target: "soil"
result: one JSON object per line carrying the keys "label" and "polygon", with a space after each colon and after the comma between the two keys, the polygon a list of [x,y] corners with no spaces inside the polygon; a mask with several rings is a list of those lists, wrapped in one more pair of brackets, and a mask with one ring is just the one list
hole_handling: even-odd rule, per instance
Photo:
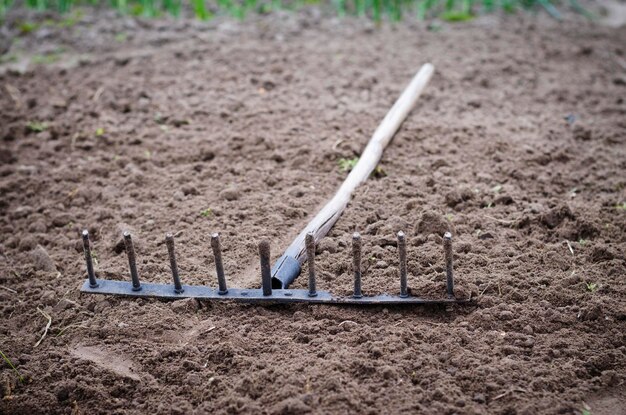
{"label": "soil", "polygon": [[[575,17],[558,22],[542,16],[487,16],[462,24],[408,22],[378,27],[364,20],[338,20],[313,9],[255,17],[241,23],[230,21],[103,19],[87,12],[77,24],[62,28],[48,26],[17,36],[18,16],[4,22],[19,59],[3,65],[0,80],[0,267],[1,349],[23,379],[4,362],[0,374],[2,413],[444,413],[449,414],[626,413],[626,48],[626,28],[608,28]],[[351,292],[350,234],[357,229],[364,238],[364,293],[398,292],[395,231],[407,232],[411,292],[430,297],[445,295],[441,234],[453,231],[457,293],[474,297],[472,305],[449,307],[343,307],[314,305],[264,306],[121,298],[79,294],[85,274],[79,231],[90,229],[100,278],[129,279],[120,231],[130,229],[135,237],[142,280],[169,282],[165,232],[175,233],[183,283],[216,284],[209,234],[221,231],[227,277],[231,286],[252,287],[260,285],[257,242],[269,237],[275,259],[346,176],[337,161],[358,156],[381,119],[421,64],[430,61],[437,67],[435,75],[379,164],[386,175],[365,182],[327,238],[318,246],[319,288],[341,295]],[[293,287],[306,287],[302,276]]]}

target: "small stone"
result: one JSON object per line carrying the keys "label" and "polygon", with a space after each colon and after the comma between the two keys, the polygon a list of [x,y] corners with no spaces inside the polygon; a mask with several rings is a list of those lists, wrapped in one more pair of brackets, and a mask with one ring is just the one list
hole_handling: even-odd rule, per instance
{"label": "small stone", "polygon": [[56,272],[56,267],[54,261],[50,257],[45,249],[41,245],[37,245],[37,247],[31,252],[31,256],[33,263],[34,267],[38,270],[49,272]]}
{"label": "small stone", "polygon": [[239,199],[240,195],[240,191],[235,187],[228,187],[220,192],[220,197],[228,201],[233,201]]}
{"label": "small stone", "polygon": [[388,265],[386,261],[381,260],[377,262],[376,265],[377,268],[387,268]]}

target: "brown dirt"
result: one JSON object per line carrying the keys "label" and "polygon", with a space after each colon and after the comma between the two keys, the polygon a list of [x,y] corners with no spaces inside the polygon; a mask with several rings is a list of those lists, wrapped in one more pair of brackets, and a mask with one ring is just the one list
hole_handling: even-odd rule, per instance
{"label": "brown dirt", "polygon": [[[462,25],[442,24],[437,32],[412,22],[378,28],[367,22],[321,18],[313,9],[297,14],[255,18],[243,24],[118,20],[98,24],[90,16],[71,29],[51,29],[16,39],[26,54],[64,45],[60,62],[1,75],[0,258],[0,347],[25,379],[22,383],[5,363],[0,374],[2,413],[382,413],[579,413],[589,407],[593,414],[626,412],[626,211],[616,206],[626,201],[626,77],[623,66],[626,30],[604,28],[580,21],[556,22],[541,18],[487,17]],[[143,300],[81,295],[78,290],[84,276],[79,231],[87,227],[93,236],[100,277],[127,279],[119,231],[128,226],[136,236],[143,280],[169,281],[163,234],[176,231],[181,275],[186,283],[214,282],[209,233],[222,232],[226,269],[231,285],[258,286],[257,241],[269,236],[275,257],[344,179],[337,159],[357,156],[382,117],[420,64],[429,60],[437,66],[436,76],[386,152],[381,165],[387,176],[366,182],[319,250],[320,288],[346,294],[351,288],[349,233],[361,230],[367,257],[364,287],[367,294],[398,290],[394,231],[408,231],[410,284],[414,292],[441,296],[444,288],[440,234],[449,227],[455,236],[458,291],[473,294],[476,304],[467,307],[363,308],[316,306],[255,306]],[[52,316],[52,328],[36,348],[47,321],[38,307]],[[32,121],[47,122],[45,132],[31,132],[25,125]]]}

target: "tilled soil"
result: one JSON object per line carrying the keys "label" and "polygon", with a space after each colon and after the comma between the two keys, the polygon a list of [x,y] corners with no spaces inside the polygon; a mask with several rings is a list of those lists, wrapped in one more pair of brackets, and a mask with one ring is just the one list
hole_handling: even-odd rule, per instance
{"label": "tilled soil", "polygon": [[[538,17],[485,17],[466,24],[401,24],[378,27],[364,21],[330,19],[313,10],[254,18],[243,23],[116,19],[101,21],[90,15],[71,28],[44,28],[15,39],[26,55],[64,48],[57,62],[5,70],[0,77],[1,138],[0,163],[0,241],[1,349],[23,378],[4,363],[1,372],[2,413],[501,413],[626,413],[626,118],[625,29],[604,28],[578,19],[558,22]],[[227,276],[232,286],[259,286],[257,243],[267,236],[275,259],[346,176],[337,161],[358,156],[377,125],[419,66],[430,60],[437,68],[435,75],[379,164],[385,174],[364,184],[327,238],[318,247],[319,289],[345,295],[351,290],[350,233],[360,231],[364,241],[364,293],[398,292],[395,232],[407,232],[411,292],[430,297],[445,295],[441,234],[450,229],[454,235],[457,294],[473,296],[472,306],[410,307],[260,306],[104,297],[79,294],[85,272],[79,230],[90,229],[100,278],[128,279],[121,232],[129,228],[135,236],[142,280],[170,281],[164,233],[176,233],[182,281],[216,285],[209,233],[221,232]],[[306,287],[303,276],[293,286]]]}

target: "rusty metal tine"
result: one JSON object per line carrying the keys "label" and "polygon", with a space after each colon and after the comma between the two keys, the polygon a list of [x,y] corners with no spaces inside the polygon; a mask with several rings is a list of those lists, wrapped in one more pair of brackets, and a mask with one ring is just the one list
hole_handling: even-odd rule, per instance
{"label": "rusty metal tine", "polygon": [[448,298],[454,298],[454,291],[453,268],[453,263],[452,240],[452,236],[450,232],[445,232],[443,239],[444,251],[446,267],[446,271],[447,291]]}
{"label": "rusty metal tine", "polygon": [[362,298],[361,277],[362,277],[361,270],[361,238],[359,233],[355,232],[353,235],[352,251],[353,257],[354,284],[354,289],[353,298]]}
{"label": "rusty metal tine", "polygon": [[270,253],[270,243],[266,240],[262,240],[259,244],[259,251],[261,267],[262,285],[263,296],[268,296],[272,295],[271,276]]}
{"label": "rusty metal tine", "polygon": [[126,251],[128,258],[131,277],[132,283],[132,290],[137,291],[141,290],[141,285],[139,280],[139,276],[137,271],[135,251],[134,248],[130,232],[125,230],[123,234]]}
{"label": "rusty metal tine", "polygon": [[214,256],[217,276],[218,282],[218,294],[223,295],[228,293],[222,258],[221,251],[221,245],[220,238],[218,233],[213,233],[211,236],[211,244]]}
{"label": "rusty metal tine", "polygon": [[90,288],[97,288],[99,285],[96,280],[93,264],[92,254],[91,253],[89,235],[88,230],[83,230],[82,232],[83,246],[89,283]]}
{"label": "rusty metal tine", "polygon": [[315,243],[314,234],[311,232],[306,234],[305,240],[307,253],[308,267],[308,281],[309,297],[313,297],[317,296],[316,287],[315,262]]}
{"label": "rusty metal tine", "polygon": [[400,282],[400,297],[404,298],[408,297],[407,278],[407,269],[406,246],[406,240],[404,232],[399,231],[397,235],[398,243],[399,262]]}
{"label": "rusty metal tine", "polygon": [[184,290],[181,284],[175,254],[174,241],[174,237],[168,233],[165,238],[167,248],[168,252],[174,285],[174,291],[177,293],[182,293]]}

